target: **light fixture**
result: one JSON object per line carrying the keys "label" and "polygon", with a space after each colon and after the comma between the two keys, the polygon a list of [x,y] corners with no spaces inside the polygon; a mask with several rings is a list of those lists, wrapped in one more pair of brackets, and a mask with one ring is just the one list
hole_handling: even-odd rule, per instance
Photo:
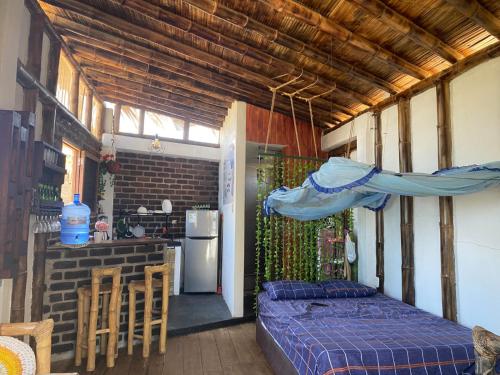
{"label": "light fixture", "polygon": [[152,140],[150,145],[149,147],[149,151],[159,153],[164,153],[166,150],[166,146],[163,145],[159,138],[157,134],[156,134],[154,139]]}

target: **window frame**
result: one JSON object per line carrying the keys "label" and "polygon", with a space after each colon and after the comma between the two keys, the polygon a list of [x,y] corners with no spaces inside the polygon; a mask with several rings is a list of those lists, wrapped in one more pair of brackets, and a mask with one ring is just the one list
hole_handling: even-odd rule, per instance
{"label": "window frame", "polygon": [[[173,118],[184,122],[184,130],[183,139],[158,136],[159,140],[176,143],[196,145],[216,148],[220,148],[220,128],[213,126],[207,125],[188,119],[169,115],[164,113],[127,104],[123,104],[123,106],[131,107],[140,111],[138,133],[132,133],[121,131],[121,123],[122,103],[114,103],[115,107],[114,111],[119,112],[114,114],[118,119],[116,132],[119,134],[131,137],[155,140],[155,136],[144,134],[144,128],[145,112],[149,112]],[[209,128],[214,128],[219,130],[219,138],[218,143],[201,142],[189,140],[189,130],[191,123]]]}

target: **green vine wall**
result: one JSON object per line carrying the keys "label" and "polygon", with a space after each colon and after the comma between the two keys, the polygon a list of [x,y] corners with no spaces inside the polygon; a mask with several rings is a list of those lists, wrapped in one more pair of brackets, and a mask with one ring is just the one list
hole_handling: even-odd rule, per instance
{"label": "green vine wall", "polygon": [[260,291],[261,282],[284,279],[291,280],[318,281],[318,280],[347,277],[346,270],[344,248],[345,231],[352,231],[352,211],[348,210],[325,219],[302,222],[290,218],[274,215],[266,216],[263,210],[263,202],[267,195],[273,190],[282,186],[287,186],[291,188],[298,186],[305,180],[310,172],[317,170],[324,161],[316,159],[285,156],[280,154],[273,155],[266,154],[260,157],[260,164],[257,170],[256,247],[256,294]]}

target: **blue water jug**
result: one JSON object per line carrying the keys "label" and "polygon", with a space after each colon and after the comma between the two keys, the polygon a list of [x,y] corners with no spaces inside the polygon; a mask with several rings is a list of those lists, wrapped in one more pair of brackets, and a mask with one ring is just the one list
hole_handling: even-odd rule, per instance
{"label": "blue water jug", "polygon": [[74,194],[74,199],[73,203],[65,205],[62,209],[61,224],[61,240],[62,244],[77,245],[83,244],[89,241],[90,210],[88,206],[80,202],[80,198],[79,194]]}

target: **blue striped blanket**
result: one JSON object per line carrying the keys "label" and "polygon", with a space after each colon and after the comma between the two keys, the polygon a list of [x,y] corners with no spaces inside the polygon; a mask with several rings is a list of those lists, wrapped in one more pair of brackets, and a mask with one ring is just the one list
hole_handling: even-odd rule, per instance
{"label": "blue striped blanket", "polygon": [[265,292],[258,295],[259,309],[259,318],[300,374],[317,375],[349,374],[354,375],[386,375],[391,374],[426,375],[437,374],[441,375],[473,372],[474,354],[471,330],[460,325],[446,320],[380,294],[371,297],[357,298],[284,300],[271,300]]}

